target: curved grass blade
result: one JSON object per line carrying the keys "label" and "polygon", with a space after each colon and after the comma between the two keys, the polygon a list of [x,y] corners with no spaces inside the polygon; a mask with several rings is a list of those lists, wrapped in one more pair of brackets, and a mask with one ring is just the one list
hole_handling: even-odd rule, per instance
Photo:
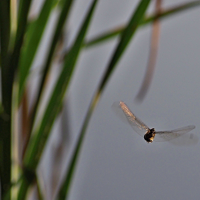
{"label": "curved grass blade", "polygon": [[[200,2],[199,0],[197,1],[190,2],[186,3],[181,4],[183,5],[176,6],[172,8],[161,10],[163,11],[158,14],[154,14],[146,17],[141,21],[140,26],[146,25],[153,22],[156,19],[162,19],[166,17],[172,16],[173,14],[177,14],[182,11],[200,6]],[[85,41],[84,46],[86,48],[88,48],[98,44],[104,42],[117,36],[121,33],[122,33],[125,27],[125,25],[120,25],[122,26],[117,27],[106,32],[87,41]]]}
{"label": "curved grass blade", "polygon": [[20,100],[23,92],[24,85],[28,76],[31,65],[34,59],[35,55],[46,26],[47,22],[49,19],[50,14],[53,8],[53,6],[57,0],[46,0],[44,3],[40,13],[37,19],[30,24],[27,31],[25,44],[23,48],[22,53],[19,64],[19,96]]}
{"label": "curved grass blade", "polygon": [[[136,101],[141,102],[145,97],[152,81],[154,72],[155,70],[157,57],[159,44],[160,32],[160,23],[158,19],[155,19],[152,25],[152,29],[151,42],[149,56],[146,72],[140,89],[136,97]],[[156,13],[158,13],[158,15],[161,11],[161,0],[157,0],[156,3]]]}
{"label": "curved grass blade", "polygon": [[[73,46],[65,60],[64,66],[59,78],[54,89],[46,110],[39,126],[34,135],[33,134],[26,152],[24,159],[24,167],[26,171],[29,171],[29,174],[34,174],[38,164],[47,140],[51,130],[53,124],[59,112],[62,105],[63,100],[70,78],[75,67],[74,67],[79,54],[80,50],[91,20],[93,12],[97,2],[97,0],[94,0],[85,18],[79,31]],[[30,179],[24,176],[21,186],[18,197],[19,200],[24,199],[29,185],[30,185],[34,178]]]}
{"label": "curved grass blade", "polygon": [[70,9],[72,5],[73,1],[74,0],[63,0],[59,3],[62,4],[62,10],[59,17],[55,31],[50,47],[48,55],[44,65],[44,71],[42,75],[41,81],[39,85],[39,91],[36,100],[35,104],[33,107],[33,109],[31,119],[31,130],[35,119],[35,117],[39,103],[42,93],[45,88],[45,84],[47,77],[51,64],[54,52],[55,52],[56,46],[60,37],[64,25],[71,9]]}
{"label": "curved grass blade", "polygon": [[77,143],[75,147],[74,152],[71,158],[68,170],[65,176],[63,184],[62,184],[58,194],[58,199],[60,200],[65,199],[68,194],[74,172],[78,158],[80,151],[84,138],[86,131],[88,125],[92,114],[95,107],[98,102],[100,96],[111,74],[121,56],[133,35],[138,27],[140,22],[143,17],[145,12],[148,7],[150,0],[142,0],[139,4],[132,16],[127,26],[122,34],[118,45],[116,49],[107,68],[107,70],[96,93],[93,98],[85,118]]}
{"label": "curved grass blade", "polygon": [[[51,43],[50,49],[48,54],[47,59],[44,66],[44,71],[39,87],[39,91],[36,100],[35,104],[34,104],[32,113],[30,119],[30,125],[29,130],[30,128],[29,134],[31,133],[35,118],[36,113],[39,103],[42,92],[43,91],[46,78],[51,65],[51,63],[56,46],[62,31],[62,29],[66,20],[68,17],[69,13],[73,0],[63,0],[60,2],[60,7],[62,4],[62,10],[59,17],[55,31],[54,36]],[[26,143],[28,144],[29,140],[29,138]]]}
{"label": "curved grass blade", "polygon": [[121,34],[120,40],[116,48],[108,66],[104,76],[100,84],[98,91],[98,93],[102,91],[111,74],[120,58],[125,50],[130,41],[140,24],[142,19],[143,19],[145,12],[146,11],[151,0],[142,0],[139,4],[136,10],[133,14],[128,24]]}
{"label": "curved grass blade", "polygon": [[74,151],[70,161],[69,166],[65,175],[64,180],[64,181],[61,186],[56,199],[61,200],[66,199],[67,196],[68,198],[68,195],[70,188],[73,176],[77,162],[79,154],[80,154],[81,147],[83,142],[86,131],[88,125],[92,114],[94,109],[95,108],[98,101],[98,98],[96,98],[95,101],[92,102],[91,106],[90,106],[85,118],[84,123],[79,136],[78,140],[74,149]]}

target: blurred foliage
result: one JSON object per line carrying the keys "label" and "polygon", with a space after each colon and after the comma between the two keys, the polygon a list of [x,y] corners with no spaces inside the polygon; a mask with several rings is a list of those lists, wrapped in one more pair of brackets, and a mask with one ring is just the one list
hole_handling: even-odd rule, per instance
{"label": "blurred foliage", "polygon": [[[1,91],[0,114],[0,163],[1,185],[1,199],[15,199],[22,200],[27,198],[27,193],[31,186],[36,185],[37,191],[38,199],[44,199],[45,195],[40,187],[40,183],[37,171],[38,165],[41,161],[43,152],[47,145],[47,140],[51,134],[54,123],[63,107],[63,101],[67,91],[81,51],[85,48],[91,48],[119,35],[119,41],[111,56],[105,72],[92,99],[85,118],[76,144],[61,184],[56,195],[55,199],[66,199],[69,193],[81,148],[90,118],[108,81],[116,67],[118,62],[125,52],[138,28],[154,21],[198,6],[200,2],[196,1],[189,2],[172,8],[164,9],[160,12],[147,16],[145,14],[150,4],[151,0],[140,0],[137,6],[133,11],[131,16],[127,24],[109,30],[87,41],[85,39],[97,6],[98,0],[92,0],[86,14],[83,18],[81,25],[71,46],[67,49],[67,53],[60,55],[58,52],[63,48],[63,39],[64,27],[68,23],[70,14],[72,11],[74,0],[44,0],[37,16],[30,17],[30,7],[34,1],[31,0],[0,0],[0,39],[1,49],[0,54],[1,76]],[[39,51],[42,40],[45,35],[46,26],[54,12],[58,14],[49,44],[47,51],[47,55],[41,67],[40,73],[41,77],[38,83],[32,104],[29,103],[28,98],[30,94],[29,89],[30,74],[32,75],[32,66],[35,58]],[[49,81],[49,77],[52,66],[61,59],[60,72],[49,98],[45,110],[40,108],[46,88],[50,85]]]}

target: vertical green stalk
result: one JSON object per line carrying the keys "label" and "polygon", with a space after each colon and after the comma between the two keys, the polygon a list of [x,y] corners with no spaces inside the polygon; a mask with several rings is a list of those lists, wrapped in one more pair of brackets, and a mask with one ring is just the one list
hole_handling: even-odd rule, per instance
{"label": "vertical green stalk", "polygon": [[[11,119],[6,116],[10,116],[11,110],[10,111],[11,100],[10,102],[11,97],[8,95],[7,97],[6,84],[6,71],[8,64],[9,57],[8,54],[8,49],[10,33],[10,2],[6,0],[1,0],[0,3],[0,28],[1,58],[1,72],[2,78],[1,76],[2,92],[2,103],[4,110],[4,114],[1,113],[0,118],[0,166],[1,188],[1,195],[0,199],[5,194],[10,185],[11,179],[11,148],[10,150],[11,142],[10,124],[10,120]],[[10,196],[8,193],[8,198],[10,198]]]}
{"label": "vertical green stalk", "polygon": [[[4,111],[0,118],[0,168],[1,184],[2,188],[1,190],[2,194],[0,195],[4,196],[9,188],[11,184],[11,115],[12,89],[15,72],[16,72],[18,65],[19,58],[24,36],[26,29],[27,22],[27,18],[30,6],[31,0],[20,0],[21,8],[19,13],[17,30],[15,43],[13,48],[9,53],[8,48],[10,41],[10,1],[4,0],[0,0],[0,20],[1,52],[1,71],[2,79],[1,77],[2,83],[2,103]],[[10,199],[10,192],[7,193],[7,199]]]}

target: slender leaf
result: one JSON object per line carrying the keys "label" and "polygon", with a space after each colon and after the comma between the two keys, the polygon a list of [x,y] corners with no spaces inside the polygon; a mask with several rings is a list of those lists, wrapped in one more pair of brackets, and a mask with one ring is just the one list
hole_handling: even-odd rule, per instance
{"label": "slender leaf", "polygon": [[[158,52],[159,43],[160,33],[160,20],[159,20],[156,18],[153,23],[152,26],[152,31],[150,49],[148,61],[147,67],[144,79],[140,89],[137,95],[136,96],[136,101],[141,102],[145,97],[152,81],[154,72],[155,72],[156,63]],[[162,9],[161,4],[162,4],[162,0],[156,0],[155,9],[156,9],[156,13],[160,13]]]}
{"label": "slender leaf", "polygon": [[[6,0],[1,0],[0,3],[0,49],[1,47],[0,52],[1,57],[0,61],[1,71],[1,78],[2,100],[1,105],[0,126],[0,163],[1,185],[1,196],[5,195],[6,192],[8,188],[6,186],[10,185],[11,179],[11,140],[11,135],[10,131],[5,131],[5,127],[9,126],[9,123],[5,122],[5,121],[2,116],[6,113],[1,113],[7,111],[8,111],[7,106],[5,109],[6,100],[3,95],[7,94],[6,87],[6,78],[5,76],[9,58],[8,49],[10,34],[10,12],[9,8],[10,6],[10,2]],[[10,197],[10,192],[8,195],[9,199]]]}
{"label": "slender leaf", "polygon": [[100,95],[106,84],[106,83],[118,61],[126,48],[131,38],[137,29],[140,23],[140,22],[144,15],[146,10],[147,9],[150,2],[150,0],[142,0],[131,18],[127,26],[122,34],[118,45],[115,51],[107,68],[107,70],[102,80],[96,93],[93,98],[85,118],[81,132],[74,150],[74,152],[70,161],[69,167],[64,180],[63,184],[62,184],[58,194],[58,199],[60,200],[64,199],[68,195],[69,189],[72,179],[73,174],[76,166],[81,147],[83,142],[87,127],[89,123],[92,114],[95,107],[98,102]]}
{"label": "slender leaf", "polygon": [[1,64],[1,69],[5,69],[6,65],[7,67],[8,53],[8,49],[10,33],[10,12],[9,8],[10,6],[10,2],[5,0],[1,0],[3,1],[0,1],[0,35],[1,51],[0,50],[1,57],[1,61],[0,66]]}
{"label": "slender leaf", "polygon": [[30,185],[33,180],[34,174],[44,148],[49,135],[53,124],[60,110],[66,90],[74,69],[75,64],[77,60],[80,50],[91,20],[97,0],[94,0],[91,7],[88,12],[82,25],[73,46],[65,60],[64,66],[62,71],[53,91],[46,110],[42,119],[40,125],[31,139],[24,158],[24,164],[25,172],[28,171],[31,176],[30,182],[29,179],[25,178],[24,179],[21,186],[18,199],[24,198],[27,190],[28,189],[26,185]]}
{"label": "slender leaf", "polygon": [[[39,85],[39,91],[37,96],[36,101],[33,107],[32,116],[31,114],[30,121],[29,134],[30,136],[35,119],[36,113],[43,90],[44,90],[45,81],[47,77],[51,64],[51,63],[56,46],[62,31],[62,29],[66,20],[68,17],[71,6],[73,2],[73,0],[61,0],[63,1],[59,3],[61,4],[62,2],[62,9],[59,17],[58,20],[54,35],[51,43],[49,52],[44,66],[44,73],[43,73],[41,81]],[[25,147],[26,148],[30,138],[27,138],[26,144]]]}
{"label": "slender leaf", "polygon": [[136,10],[130,20],[128,24],[122,33],[121,36],[120,40],[116,49],[112,57],[108,66],[105,74],[100,85],[98,94],[103,89],[112,72],[116,65],[130,41],[135,32],[139,26],[144,16],[146,10],[151,0],[142,0],[138,6]]}
{"label": "slender leaf", "polygon": [[[171,16],[174,14],[177,14],[182,11],[186,11],[188,9],[195,8],[199,6],[200,6],[200,2],[199,0],[197,1],[190,2],[171,8],[162,10],[162,12],[158,14],[154,14],[143,19],[141,22],[140,26],[146,25],[153,22],[156,19],[160,19]],[[123,25],[116,28],[110,30],[98,36],[97,36],[90,40],[85,42],[84,45],[85,49],[86,48],[92,47],[92,46],[103,42],[117,36],[122,32],[124,31],[125,25]]]}
{"label": "slender leaf", "polygon": [[13,54],[12,52],[11,58],[9,70],[8,75],[9,75],[11,79],[11,83],[13,81],[14,75],[18,67],[19,61],[19,57],[21,52],[21,48],[23,43],[24,37],[26,31],[27,25],[27,20],[30,7],[31,1],[33,0],[21,0],[20,3],[19,10],[18,23],[16,36],[15,40]]}
{"label": "slender leaf", "polygon": [[51,64],[57,43],[61,34],[62,30],[66,20],[68,17],[73,0],[62,0],[61,3],[63,4],[62,8],[57,24],[53,38],[51,43],[49,52],[46,60],[44,66],[44,70],[41,81],[39,85],[39,91],[36,100],[36,102],[33,108],[33,113],[31,119],[31,129],[34,123],[37,110],[40,100],[42,93],[45,88],[45,84],[47,77]]}
{"label": "slender leaf", "polygon": [[48,20],[54,4],[56,0],[46,0],[44,3],[39,16],[36,21],[29,25],[28,32],[27,30],[25,45],[24,45],[21,57],[19,67],[20,65],[19,72],[19,97],[21,97],[25,82],[27,77],[29,73],[30,68],[32,63],[38,47],[46,26]]}
{"label": "slender leaf", "polygon": [[12,52],[10,57],[8,66],[6,68],[4,75],[6,77],[4,85],[1,85],[4,87],[2,87],[5,91],[3,95],[3,101],[5,98],[5,109],[9,114],[10,116],[11,108],[11,101],[12,87],[14,79],[14,76],[17,70],[19,63],[19,59],[23,42],[27,26],[27,20],[31,2],[31,0],[21,0],[20,3],[20,10],[18,18],[18,22],[16,35],[15,39],[13,52]]}
{"label": "slender leaf", "polygon": [[[6,177],[6,183],[3,177],[2,180],[2,195],[4,195],[6,188],[8,188],[10,181],[11,158],[11,107],[12,89],[14,78],[15,73],[17,69],[22,45],[25,32],[27,23],[27,18],[30,6],[31,0],[23,0],[21,4],[21,11],[18,18],[18,24],[17,28],[16,37],[13,49],[11,47],[10,51],[12,51],[9,56],[7,55],[8,45],[9,45],[7,39],[3,42],[4,48],[5,58],[10,60],[5,61],[5,65],[2,71],[3,76],[2,81],[2,94],[3,106],[6,114],[9,116],[7,120],[0,119],[0,125],[1,129],[0,131],[0,135],[3,136],[1,141],[1,154],[1,166],[3,170],[2,174]],[[4,11],[1,10],[2,14],[8,13],[4,17],[3,21],[9,24],[5,26],[4,34],[7,30],[8,35],[4,38],[9,38],[10,36],[6,26],[10,26],[10,18],[9,7],[10,5],[8,0],[7,2],[7,6],[1,7]],[[1,5],[7,1],[3,1]],[[9,195],[8,193],[8,198],[10,198]],[[8,19],[4,19],[8,17]],[[9,17],[8,15],[9,12]]]}

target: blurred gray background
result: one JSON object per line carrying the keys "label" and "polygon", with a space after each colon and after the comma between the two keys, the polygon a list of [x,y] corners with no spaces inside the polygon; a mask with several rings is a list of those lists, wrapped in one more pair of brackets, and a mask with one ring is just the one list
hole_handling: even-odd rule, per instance
{"label": "blurred gray background", "polygon": [[[172,16],[161,21],[161,33],[157,63],[152,83],[145,99],[141,104],[137,104],[134,100],[141,86],[144,77],[149,54],[151,31],[151,24],[140,28],[119,63],[102,96],[90,122],[84,142],[70,194],[70,200],[137,200],[146,199],[163,200],[174,199],[179,200],[200,199],[200,142],[195,145],[174,145],[169,142],[147,144],[144,139],[132,130],[130,126],[122,122],[110,109],[114,101],[124,101],[138,117],[144,121],[150,128],[155,127],[156,130],[169,130],[189,125],[197,126],[192,132],[199,137],[200,123],[199,125],[200,115],[200,28],[199,24],[200,14],[200,6]],[[68,104],[70,115],[71,132],[70,134],[71,144],[65,152],[71,152],[81,128],[89,103],[108,62],[117,43],[118,39],[116,38],[93,48],[86,49],[82,51],[68,94]],[[139,1],[133,0],[100,0],[97,7],[87,38],[94,36],[107,30],[127,22],[135,7]],[[91,2],[90,0],[77,0],[74,5],[69,25],[69,43],[73,39],[81,21]],[[173,0],[163,0],[163,7],[168,7],[189,1]],[[154,4],[150,5],[149,14],[154,8]]]}

